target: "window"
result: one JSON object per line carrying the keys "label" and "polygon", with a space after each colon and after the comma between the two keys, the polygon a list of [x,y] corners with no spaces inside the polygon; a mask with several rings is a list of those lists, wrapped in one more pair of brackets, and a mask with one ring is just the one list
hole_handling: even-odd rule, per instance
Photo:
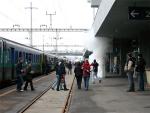
{"label": "window", "polygon": [[[0,65],[2,62],[2,51],[0,46]],[[1,44],[0,43],[0,45],[1,45]]]}
{"label": "window", "polygon": [[15,51],[15,63],[19,62],[18,61],[18,51]]}

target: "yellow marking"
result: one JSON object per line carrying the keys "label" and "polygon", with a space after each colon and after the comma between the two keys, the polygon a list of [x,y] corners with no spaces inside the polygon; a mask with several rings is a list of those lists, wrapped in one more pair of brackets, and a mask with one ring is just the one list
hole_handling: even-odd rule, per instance
{"label": "yellow marking", "polygon": [[0,97],[1,97],[13,92],[14,91],[16,90],[14,89],[11,90],[6,92],[0,95]]}

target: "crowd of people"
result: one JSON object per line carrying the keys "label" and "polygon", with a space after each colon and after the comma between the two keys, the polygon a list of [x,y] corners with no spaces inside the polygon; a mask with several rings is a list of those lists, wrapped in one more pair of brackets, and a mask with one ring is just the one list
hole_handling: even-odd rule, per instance
{"label": "crowd of people", "polygon": [[[134,75],[136,74],[138,78],[138,87],[137,91],[144,91],[145,89],[144,79],[144,75],[146,63],[142,55],[143,54],[138,54],[138,56],[137,58],[133,57],[132,53],[128,53],[127,56],[127,60],[125,64],[124,71],[126,72],[128,79],[129,88],[128,88],[127,92],[134,92],[135,90]],[[98,78],[99,83],[101,83],[101,79],[97,76],[98,72],[98,67],[99,65],[95,59],[94,60],[91,64],[89,63],[88,59],[86,59],[82,62],[79,62],[79,61],[75,63],[74,71],[75,79],[76,77],[77,87],[79,89],[81,89],[82,79],[84,80],[84,86],[85,90],[87,90],[89,89],[89,85],[90,75],[92,78],[93,85]],[[32,79],[32,75],[31,62],[30,58],[26,65],[27,66],[23,68],[23,59],[21,58],[19,58],[16,66],[17,82],[16,80],[17,85],[16,90],[17,88],[17,91],[21,92],[25,90],[27,90],[28,84],[29,82],[30,84],[31,90],[34,91],[34,90]],[[56,89],[57,91],[62,90],[62,89],[66,91],[68,90],[65,79],[66,71],[65,67],[69,68],[68,69],[67,75],[72,74],[72,69],[73,67],[71,61],[70,61],[66,64],[62,59],[61,61],[56,63],[55,69],[56,73],[57,83],[56,82],[57,87]],[[24,82],[25,80],[25,83],[24,88],[22,88]],[[25,77],[22,76],[25,74]],[[53,87],[52,87],[53,89],[55,88]]]}
{"label": "crowd of people", "polygon": [[[23,92],[21,91],[27,90],[28,84],[29,82],[30,84],[31,90],[34,91],[34,89],[32,79],[32,72],[31,68],[32,66],[30,58],[26,65],[27,66],[23,67],[23,59],[20,57],[18,60],[16,67],[16,72],[17,78],[16,82],[17,86],[16,88],[18,92]],[[24,88],[22,88],[24,82],[25,80],[25,83]]]}
{"label": "crowd of people", "polygon": [[[95,59],[94,61],[91,65],[87,59],[85,61],[81,62],[79,62],[79,61],[75,63],[74,72],[75,77],[77,82],[77,85],[78,89],[81,89],[82,79],[83,77],[85,90],[88,90],[89,89],[89,85],[90,75],[92,74],[93,79],[93,83],[95,83],[95,80],[98,79],[97,73],[98,71],[98,67],[99,65]],[[67,90],[68,90],[66,86],[65,75],[66,75],[66,71],[65,67],[69,68],[68,69],[68,73],[67,73],[68,75],[72,74],[72,66],[73,68],[71,61],[69,61],[69,62],[65,64],[63,60],[57,63],[55,68],[56,72],[57,83],[57,87],[56,90],[59,91],[60,89]],[[62,82],[64,87],[62,88],[61,86]],[[52,88],[53,90],[55,86],[53,86]],[[101,82],[100,78],[99,81],[100,82]]]}

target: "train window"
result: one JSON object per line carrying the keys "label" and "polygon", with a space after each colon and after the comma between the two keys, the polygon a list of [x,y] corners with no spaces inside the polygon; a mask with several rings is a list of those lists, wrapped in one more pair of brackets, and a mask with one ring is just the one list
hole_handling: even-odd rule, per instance
{"label": "train window", "polygon": [[36,61],[38,64],[38,55],[36,55]]}
{"label": "train window", "polygon": [[33,56],[30,52],[28,59],[29,57],[28,61],[30,58],[32,64],[33,62]]}
{"label": "train window", "polygon": [[36,55],[34,55],[34,63],[36,63]]}
{"label": "train window", "polygon": [[23,58],[25,61],[25,52],[23,52]]}
{"label": "train window", "polygon": [[26,53],[26,63],[28,60],[28,53]]}
{"label": "train window", "polygon": [[38,62],[37,59],[37,55],[35,55],[35,59],[36,63]]}
{"label": "train window", "polygon": [[5,63],[9,63],[10,59],[10,50],[8,49],[6,49],[5,53],[4,57],[5,55]]}
{"label": "train window", "polygon": [[1,63],[2,59],[1,61],[2,58],[2,51],[0,46],[0,65],[2,62]]}
{"label": "train window", "polygon": [[38,54],[37,56],[37,62],[41,61],[40,60],[40,56]]}
{"label": "train window", "polygon": [[8,49],[8,60],[9,64],[11,60],[11,51],[12,50]]}
{"label": "train window", "polygon": [[19,52],[19,57],[22,57],[22,52]]}
{"label": "train window", "polygon": [[35,55],[33,55],[33,63],[35,63]]}
{"label": "train window", "polygon": [[18,51],[15,51],[15,61],[17,64],[18,60]]}
{"label": "train window", "polygon": [[37,63],[37,55],[35,55],[35,63]]}

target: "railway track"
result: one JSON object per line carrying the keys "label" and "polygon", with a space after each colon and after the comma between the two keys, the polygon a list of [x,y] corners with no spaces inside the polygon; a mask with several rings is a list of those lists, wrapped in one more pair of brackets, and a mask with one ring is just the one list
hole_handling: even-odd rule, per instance
{"label": "railway track", "polygon": [[[35,103],[46,93],[49,91],[56,82],[56,81],[57,80],[53,81],[53,83],[46,89],[40,94],[37,96],[31,101],[17,112],[18,113],[23,113],[27,111],[25,110],[27,110]],[[65,102],[64,107],[62,110],[62,113],[68,113],[71,101],[72,97],[73,89],[74,79],[71,85],[71,88],[70,89],[67,97]]]}
{"label": "railway track", "polygon": [[[45,89],[38,91],[40,90],[36,90],[35,93],[38,94],[33,97],[34,98],[29,99],[25,98],[26,99],[27,99],[24,103],[26,104],[19,105],[20,107],[16,107],[18,108],[13,111],[15,113],[27,113],[25,112],[29,110],[33,108],[31,107],[34,103],[38,103],[38,101],[40,98],[44,98],[42,97],[45,93],[45,95],[49,95],[49,93],[52,92],[48,90],[52,89],[52,85],[53,87],[55,83],[56,85],[56,79],[51,75],[55,76],[54,73],[50,75],[53,78],[50,78],[50,84],[45,87],[45,85],[41,85],[43,86],[41,87]],[[25,94],[26,95],[30,94],[30,91],[25,92],[21,93],[17,93],[16,91],[16,87],[14,86],[13,88],[12,86],[9,88],[10,90],[4,92],[5,93],[0,93],[0,97],[2,101],[4,96],[4,98],[7,98],[9,96],[10,99],[11,99],[12,96],[14,95],[15,97],[14,98],[17,98],[17,96],[15,96],[15,95],[18,95],[20,99],[18,100],[21,100],[16,103],[18,103],[23,102],[24,98]],[[66,113],[68,112],[72,97],[73,90],[72,92],[73,87],[74,79],[72,79],[73,81],[68,84],[70,84],[69,87],[70,90],[65,93],[66,96],[64,96],[64,102],[62,104],[63,107],[61,111],[59,112],[62,113]],[[47,76],[44,76],[34,80],[33,82],[37,84],[34,85],[41,83],[44,83],[45,80],[48,80],[49,82],[48,78],[45,77]],[[54,92],[51,93],[55,95],[55,90]],[[34,94],[34,92],[31,92],[31,94]],[[11,100],[8,99],[6,100],[10,101],[11,101]],[[59,95],[61,93],[60,91]],[[12,99],[12,101],[13,101],[13,97]],[[15,105],[14,105],[12,106],[17,106]],[[4,91],[0,91],[2,92]],[[18,106],[18,104],[16,105]],[[2,112],[4,112],[3,110]]]}
{"label": "railway track", "polygon": [[74,77],[72,84],[71,83],[71,88],[70,88],[68,96],[65,103],[64,110],[63,108],[62,113],[68,113],[71,102],[72,98],[73,88],[75,78]]}
{"label": "railway track", "polygon": [[56,79],[51,85],[37,96],[36,97],[31,100],[33,101],[31,101],[23,107],[18,111],[16,112],[19,113],[23,113],[31,106],[41,97],[48,91],[52,88],[53,84],[57,83],[56,82]]}

